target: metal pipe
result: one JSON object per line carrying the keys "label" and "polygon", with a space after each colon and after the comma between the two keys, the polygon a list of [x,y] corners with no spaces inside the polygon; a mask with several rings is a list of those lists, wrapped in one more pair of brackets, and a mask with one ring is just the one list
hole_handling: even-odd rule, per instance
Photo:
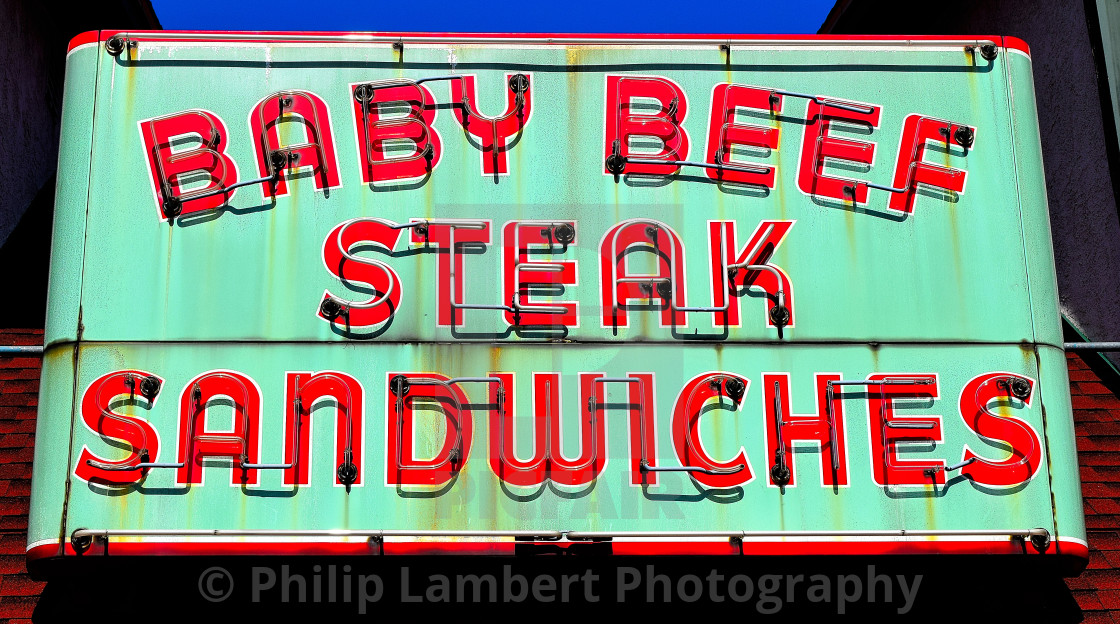
{"label": "metal pipe", "polygon": [[78,528],[71,533],[71,540],[99,537],[347,537],[513,537],[580,540],[620,538],[675,538],[686,539],[709,538],[804,537],[996,537],[1025,538],[1037,536],[1049,536],[1050,532],[1044,528],[1000,530],[844,530],[822,531],[624,531],[618,532],[602,531],[512,530],[380,530],[337,529],[331,530],[227,529],[94,529]]}
{"label": "metal pipe", "polygon": [[746,46],[757,45],[808,47],[824,45],[838,45],[860,47],[935,47],[991,45],[1002,47],[998,40],[978,38],[942,39],[886,39],[802,38],[754,40],[737,40],[729,37],[665,38],[639,37],[564,37],[528,36],[518,37],[472,36],[468,34],[412,35],[361,34],[357,33],[326,35],[221,32],[205,33],[185,33],[170,31],[141,31],[137,32],[119,32],[113,36],[138,41],[145,40],[172,43],[178,38],[202,41],[244,41],[310,43],[359,43],[414,44],[437,43],[567,45],[618,45],[623,46],[646,45],[717,45],[721,46],[736,45]]}
{"label": "metal pipe", "polygon": [[79,528],[72,532],[71,539],[75,540],[96,537],[268,537],[369,537],[373,538],[394,537],[539,537],[551,539],[561,539],[564,532],[551,530],[534,531],[524,530],[511,531],[489,530],[462,531],[454,530],[359,530],[347,529],[325,530],[241,529],[226,530],[222,529],[185,529],[181,530],[145,529],[93,529]]}
{"label": "metal pipe", "polygon": [[602,531],[569,531],[565,533],[569,540],[604,539],[617,537],[632,538],[679,538],[683,539],[720,537],[735,538],[778,537],[960,537],[997,537],[1024,538],[1036,536],[1049,536],[1050,532],[1043,528],[1028,529],[996,530],[845,530],[823,531],[667,531],[606,532]]}
{"label": "metal pipe", "polygon": [[182,202],[210,197],[223,194],[228,194],[234,190],[247,186],[268,182],[275,182],[279,180],[280,173],[283,169],[279,169],[270,176],[238,182],[228,186],[218,188],[195,195],[193,195],[186,199],[179,197],[174,197],[175,200]]}
{"label": "metal pipe", "polygon": [[820,106],[825,106],[862,114],[870,114],[874,111],[874,107],[856,105],[845,101],[826,97],[778,89],[772,89],[769,93],[785,96],[807,99]]}
{"label": "metal pipe", "polygon": [[1120,342],[1067,342],[1063,344],[1064,351],[1093,351],[1098,352],[1113,351],[1111,352],[1120,351]]}
{"label": "metal pipe", "polygon": [[43,354],[44,350],[44,346],[40,345],[0,345],[0,356],[19,354]]}
{"label": "metal pipe", "polygon": [[748,165],[738,164],[707,163],[703,162],[680,160],[665,160],[661,159],[630,156],[622,157],[624,163],[678,166],[689,166],[701,168],[739,172],[746,173],[755,173],[764,175],[770,173],[772,169],[768,167],[756,167]]}

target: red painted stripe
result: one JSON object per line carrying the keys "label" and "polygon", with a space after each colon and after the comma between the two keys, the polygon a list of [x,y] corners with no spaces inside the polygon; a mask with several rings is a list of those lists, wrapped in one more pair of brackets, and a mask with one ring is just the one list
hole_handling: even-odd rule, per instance
{"label": "red painted stripe", "polygon": [[[58,557],[59,553],[59,546],[56,542],[55,544],[41,544],[27,550],[26,555],[27,561],[29,562]],[[64,554],[69,555],[74,554],[73,550],[69,546]]]}
{"label": "red painted stripe", "polygon": [[385,542],[384,544],[384,555],[511,555],[515,554],[515,542]]}
{"label": "red painted stripe", "polygon": [[100,31],[94,30],[90,30],[79,34],[72,38],[68,45],[67,54],[72,51],[78,46],[90,43],[95,43],[99,41],[99,35]]}
{"label": "red painted stripe", "polygon": [[739,555],[739,548],[728,542],[618,542],[611,545],[612,554],[622,556],[637,555]]}
{"label": "red painted stripe", "polygon": [[[1021,544],[1010,541],[952,541],[944,540],[900,542],[896,541],[744,542],[742,554],[758,556],[793,555],[812,556],[833,555],[1022,555],[1024,550]],[[366,543],[356,542],[154,542],[112,542],[109,551],[112,556],[150,556],[327,555],[367,555],[379,553],[378,549]],[[579,546],[582,542],[519,542],[425,541],[421,542],[386,542],[383,550],[385,555],[513,555],[517,546],[537,546],[548,548]],[[611,543],[611,552],[615,555],[737,555],[740,550],[728,542],[638,542],[620,541]],[[1089,552],[1085,544],[1059,539],[1048,553],[1088,561]],[[31,561],[58,556],[58,545],[45,543],[28,550],[27,559]],[[70,545],[66,543],[65,554],[71,556],[77,555]],[[1024,552],[1030,555],[1040,554],[1028,545]],[[95,547],[84,556],[101,556]]]}
{"label": "red painted stripe", "polygon": [[1074,557],[1088,561],[1089,557],[1089,549],[1087,545],[1078,542],[1058,540],[1056,543],[1057,547],[1057,552],[1060,554]]}
{"label": "red painted stripe", "polygon": [[1029,58],[1031,54],[1029,46],[1025,41],[1016,37],[1006,36],[1003,39],[1003,43],[1006,48],[1018,50],[1024,52]]}

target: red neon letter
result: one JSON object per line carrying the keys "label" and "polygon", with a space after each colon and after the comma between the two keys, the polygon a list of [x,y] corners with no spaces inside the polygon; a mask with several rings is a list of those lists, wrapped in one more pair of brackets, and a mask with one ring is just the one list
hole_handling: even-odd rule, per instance
{"label": "red neon letter", "polygon": [[[687,114],[687,99],[681,87],[667,78],[653,77],[608,75],[606,79],[606,109],[604,159],[617,151],[622,156],[661,160],[687,160],[689,145],[687,133],[682,126]],[[680,169],[675,165],[629,163],[625,167],[625,174],[672,175]],[[645,151],[632,153],[630,142],[635,137],[653,138],[661,144],[658,152]],[[657,104],[647,107],[650,112],[640,112],[644,105],[634,99],[654,100]],[[604,172],[609,173],[604,165]]]}
{"label": "red neon letter", "polygon": [[[528,424],[533,437],[532,456],[527,461],[517,458],[514,422],[517,417],[516,410],[514,373],[491,373],[496,377],[502,378],[505,392],[500,402],[496,395],[496,388],[491,390],[490,401],[499,408],[489,412],[489,463],[492,471],[504,482],[520,486],[533,486],[544,482],[548,471],[548,446],[546,438],[550,420],[558,415],[558,406],[554,401],[543,410],[537,408],[538,404],[551,401],[553,391],[558,391],[559,379],[557,374],[533,374],[533,409],[530,423],[519,422],[519,428],[523,429]],[[542,387],[548,396],[541,397]]]}
{"label": "red neon letter", "polygon": [[[255,381],[243,374],[231,371],[209,371],[198,376],[186,384],[180,398],[180,421],[178,461],[186,464],[177,470],[176,484],[201,484],[203,480],[202,459],[209,456],[234,457],[230,480],[233,485],[256,485],[258,481],[258,470],[241,468],[242,463],[259,463],[260,411],[260,391]],[[209,403],[216,397],[226,397],[233,401],[234,417],[234,432],[210,432],[206,430],[206,418]]]}
{"label": "red neon letter", "polygon": [[714,488],[728,488],[746,484],[754,477],[745,450],[740,446],[738,454],[729,462],[719,462],[712,458],[703,447],[699,434],[699,423],[701,415],[711,399],[719,399],[715,406],[734,412],[738,410],[743,399],[733,400],[726,391],[727,379],[736,379],[742,383],[743,398],[749,389],[749,380],[727,373],[713,372],[700,375],[687,382],[677,397],[674,408],[671,430],[674,449],[682,466],[690,466],[711,470],[724,470],[726,474],[711,475],[700,472],[689,472],[690,476],[699,483]]}
{"label": "red neon letter", "polygon": [[[324,292],[324,298],[339,301],[343,311],[333,322],[345,325],[350,329],[371,327],[388,320],[399,307],[403,285],[397,273],[385,263],[365,257],[348,258],[342,253],[358,245],[372,243],[391,254],[401,233],[401,229],[392,229],[393,222],[376,219],[363,218],[344,222],[332,230],[324,242],[323,255],[325,266],[330,273],[344,282],[368,285],[376,292],[364,302],[351,302],[334,297],[329,290]],[[318,316],[330,321],[319,306]]]}
{"label": "red neon letter", "polygon": [[[579,377],[579,399],[576,403],[579,427],[579,457],[566,459],[561,448],[561,434],[563,415],[559,373],[533,373],[533,456],[525,461],[516,457],[513,423],[515,417],[513,392],[507,391],[502,411],[491,411],[490,430],[495,433],[490,436],[490,465],[495,474],[505,482],[521,486],[533,486],[544,482],[546,478],[565,485],[582,485],[590,483],[599,475],[606,462],[605,388],[594,380],[604,377],[601,373],[581,373]],[[642,448],[647,449],[651,466],[656,456],[655,419],[653,396],[653,376],[649,373],[636,373],[627,377],[642,380],[643,395],[635,383],[628,383],[628,414],[631,455],[630,464],[631,484],[642,484],[640,465]],[[498,373],[491,376],[503,378],[507,389],[513,386],[513,373]],[[656,486],[656,473],[651,473],[647,482]],[[489,401],[495,404],[499,402],[493,390]]]}
{"label": "red neon letter", "polygon": [[917,196],[917,185],[921,184],[941,188],[951,192],[960,192],[964,189],[966,172],[929,163],[922,162],[925,152],[927,141],[943,142],[947,146],[951,144],[950,140],[960,128],[967,128],[973,137],[975,129],[913,114],[907,117],[904,124],[897,164],[895,170],[893,184],[895,188],[907,188],[905,192],[891,194],[887,208],[906,213],[911,213]]}
{"label": "red neon letter", "polygon": [[[878,128],[881,107],[866,105],[867,112],[857,112],[837,107],[837,102],[819,104],[811,100],[808,106],[798,176],[798,186],[801,191],[811,195],[847,201],[852,199],[857,203],[866,203],[868,191],[867,186],[848,179],[827,176],[823,174],[826,159],[839,159],[867,165],[872,164],[876,143],[834,137],[829,134],[834,121]],[[842,106],[864,107],[845,103]]]}
{"label": "red neon letter", "polygon": [[[362,485],[363,390],[359,382],[348,374],[333,372],[287,372],[285,376],[285,431],[284,464],[295,463],[292,468],[284,470],[283,485],[306,485],[310,483],[311,428],[313,411],[320,400],[328,399],[335,405],[336,423],[335,457],[332,472],[335,484],[343,484],[335,469],[349,460],[358,470],[353,485]],[[297,430],[299,435],[298,442],[298,455],[293,456],[293,444]],[[349,440],[353,455],[347,459],[345,454]],[[301,426],[296,427],[296,411],[298,407]]]}
{"label": "red neon letter", "polygon": [[74,474],[79,478],[88,482],[109,485],[125,485],[141,481],[148,469],[124,470],[108,470],[90,465],[90,461],[115,467],[155,461],[159,450],[159,441],[157,433],[147,422],[136,417],[116,413],[110,406],[115,399],[122,396],[132,397],[138,405],[146,405],[149,410],[154,406],[158,395],[149,401],[141,395],[139,387],[140,381],[151,374],[140,370],[124,370],[106,374],[91,383],[83,395],[81,405],[81,414],[84,424],[92,431],[106,438],[127,443],[131,448],[128,456],[119,460],[108,460],[102,459],[90,452],[87,446],[83,446]]}
{"label": "red neon letter", "polygon": [[[387,381],[399,375],[409,381],[408,389],[400,398],[392,391],[393,383],[386,383],[387,418],[386,473],[390,485],[442,485],[454,478],[469,456],[473,432],[473,414],[466,406],[470,401],[458,386],[447,387],[439,384],[417,383],[418,380],[447,382],[448,377],[433,373],[389,373],[386,377]],[[418,411],[434,412],[445,423],[443,445],[433,458],[427,459],[416,458],[413,441],[417,428],[416,415]],[[418,397],[424,400],[415,402]]]}
{"label": "red neon letter", "polygon": [[[363,183],[422,178],[430,174],[440,160],[441,144],[438,133],[432,125],[436,117],[435,99],[425,86],[411,84],[374,89],[365,83],[353,86],[354,111]],[[404,116],[396,114],[397,108],[409,110]],[[408,153],[400,156],[402,143]],[[388,117],[382,109],[387,109]]]}
{"label": "red neon letter", "polygon": [[[312,172],[315,187],[318,191],[341,186],[328,107],[319,96],[307,91],[290,91],[275,94],[257,103],[250,113],[249,122],[254,142],[257,165],[260,178],[272,175],[274,165],[270,160],[274,151],[281,150],[291,155],[281,167],[284,172],[275,185],[262,184],[262,198],[279,197],[287,194],[287,177],[305,168]],[[283,122],[293,122],[309,140],[281,146],[280,127]]]}
{"label": "red neon letter", "polygon": [[[875,374],[868,378],[872,380],[896,379],[914,382],[867,387],[867,393],[870,416],[871,459],[875,483],[880,486],[943,484],[945,480],[942,461],[901,460],[897,457],[896,444],[900,442],[926,442],[939,443],[943,441],[940,416],[926,415],[919,417],[895,417],[894,402],[900,399],[938,399],[939,393],[936,375],[930,374]],[[932,477],[926,474],[927,470],[934,471]],[[932,383],[918,383],[928,379]]]}
{"label": "red neon letter", "polygon": [[[463,268],[464,254],[461,248],[463,243],[478,243],[489,245],[491,241],[490,222],[484,222],[480,228],[469,222],[464,222],[463,226],[452,226],[445,223],[439,224],[429,224],[419,232],[417,227],[411,228],[411,241],[413,245],[422,244],[427,248],[432,246],[437,254],[436,282],[437,326],[460,326],[463,321],[463,310],[455,309],[454,322],[452,324],[451,301],[465,303]],[[452,235],[455,243],[454,267],[452,269],[450,247]]]}
{"label": "red neon letter", "polygon": [[[712,289],[722,295],[715,298],[715,305],[721,305],[726,302],[727,290],[741,294],[740,290],[753,289],[760,290],[768,295],[765,317],[769,326],[776,325],[769,312],[778,304],[778,291],[780,285],[790,317],[784,326],[793,327],[795,319],[792,282],[781,268],[770,263],[771,258],[796,221],[777,221],[763,220],[757,227],[746,244],[740,251],[736,251],[736,221],[709,221],[709,233],[712,273]],[[729,326],[740,326],[740,296],[733,296],[729,305],[727,322]],[[750,266],[767,266],[772,270],[764,270],[743,268],[733,269],[734,275],[730,278],[724,271],[724,267],[739,264]],[[721,246],[721,228],[724,239],[725,259],[721,264],[719,257]],[[717,322],[722,321],[720,313],[714,313]]]}
{"label": "red neon letter", "polygon": [[[706,163],[733,165],[741,163],[732,160],[733,146],[739,145],[765,149],[766,154],[778,147],[780,130],[776,128],[746,124],[735,123],[737,107],[768,111],[772,116],[782,111],[782,97],[763,89],[732,84],[720,83],[713,89],[707,145]],[[774,167],[770,167],[768,173],[753,173],[715,169],[705,169],[707,176],[715,180],[773,188],[776,173]]]}
{"label": "red neon letter", "polygon": [[[605,233],[600,245],[600,276],[602,323],[604,327],[628,327],[627,306],[629,300],[638,299],[645,301],[658,302],[662,305],[661,324],[680,326],[686,325],[685,312],[672,313],[670,299],[679,307],[684,307],[685,277],[683,267],[684,249],[678,235],[667,225],[647,220],[628,220],[614,226]],[[630,275],[626,265],[636,263],[631,246],[650,253],[656,266],[654,274]]]}
{"label": "red neon letter", "polygon": [[[962,460],[972,462],[962,467],[962,473],[977,483],[997,487],[1015,486],[1031,479],[1039,468],[1042,454],[1042,447],[1038,434],[1030,424],[1021,419],[1010,416],[994,414],[988,407],[994,401],[1006,401],[1009,408],[1019,406],[1030,407],[1034,393],[1034,380],[1009,373],[990,373],[973,378],[962,390],[959,404],[961,417],[969,428],[987,441],[994,441],[998,446],[1010,446],[1010,455],[1001,461],[989,460],[979,456],[966,445]],[[1027,395],[1025,399],[1016,398],[1011,391],[1015,382],[1026,385]]]}
{"label": "red neon letter", "polygon": [[[572,302],[531,303],[528,298],[535,285],[575,285],[577,281],[577,261],[554,261],[542,262],[539,257],[546,254],[550,256],[566,252],[569,244],[575,244],[575,224],[569,221],[547,222],[528,222],[512,221],[505,224],[502,231],[502,272],[503,288],[501,301],[508,303],[515,300],[524,311],[515,320],[513,312],[505,311],[506,320],[510,325],[531,326],[575,326],[578,322],[578,303]],[[564,225],[570,229],[573,238],[568,244],[555,241],[556,234]],[[533,312],[534,308],[561,308],[566,311],[561,314],[546,312]]]}
{"label": "red neon letter", "polygon": [[[774,389],[777,382],[781,401],[782,438],[785,454],[785,463],[790,472],[788,487],[795,487],[795,479],[793,443],[799,440],[811,441],[819,444],[821,457],[822,483],[827,486],[848,486],[846,450],[844,442],[844,427],[842,401],[834,394],[831,413],[837,446],[839,463],[832,466],[831,438],[827,408],[827,382],[840,380],[841,376],[837,374],[816,374],[815,381],[817,410],[815,414],[793,414],[790,390],[790,375],[786,373],[763,374],[764,406],[766,417],[767,445],[767,457],[772,466],[777,463],[778,439],[776,427],[778,419],[775,410]],[[775,484],[774,476],[768,472],[769,482]]]}
{"label": "red neon letter", "polygon": [[[191,110],[163,117],[141,121],[140,127],[150,173],[155,188],[157,205],[161,212],[161,219],[218,208],[231,199],[236,190],[205,197],[194,198],[218,189],[223,189],[237,183],[238,175],[236,165],[226,153],[228,133],[220,117],[207,111]],[[194,148],[182,149],[178,146],[183,143],[198,143]],[[200,181],[206,181],[205,186],[197,186]],[[184,186],[192,186],[189,191],[184,191]]]}
{"label": "red neon letter", "polygon": [[[605,411],[602,404],[603,389],[600,384],[595,384],[592,380],[603,375],[591,373],[579,373],[580,399],[576,407],[579,425],[579,455],[573,459],[566,458],[561,445],[560,385],[558,375],[552,373],[533,380],[548,385],[549,392],[545,393],[543,387],[537,396],[543,400],[540,406],[543,410],[545,400],[554,416],[549,424],[549,478],[558,483],[571,486],[589,484],[598,476],[606,462],[606,440]],[[590,396],[596,397],[592,405],[587,401]]]}
{"label": "red neon letter", "polygon": [[[456,118],[466,131],[478,139],[482,164],[482,175],[487,176],[508,174],[508,140],[522,132],[529,120],[532,105],[529,78],[526,74],[507,74],[506,89],[506,110],[500,118],[489,118],[481,115],[477,106],[475,76],[467,75],[458,80],[451,80],[452,101],[460,102],[469,111],[465,116],[462,106],[453,107]],[[514,89],[523,88],[521,95]],[[524,78],[524,85],[519,83]]]}

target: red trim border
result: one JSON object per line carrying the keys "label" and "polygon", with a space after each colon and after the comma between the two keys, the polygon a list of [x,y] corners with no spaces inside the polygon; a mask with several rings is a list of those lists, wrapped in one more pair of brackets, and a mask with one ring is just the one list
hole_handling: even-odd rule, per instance
{"label": "red trim border", "polygon": [[[242,33],[255,36],[270,35],[321,37],[338,36],[340,42],[345,42],[344,36],[356,36],[459,38],[467,41],[480,38],[516,39],[526,37],[544,37],[574,39],[612,38],[619,39],[648,40],[668,39],[679,40],[700,40],[723,39],[732,42],[800,41],[813,42],[876,41],[886,42],[927,41],[957,41],[970,38],[991,39],[1001,43],[1003,47],[1020,51],[1031,58],[1029,45],[1019,37],[986,35],[964,36],[926,35],[810,35],[801,34],[781,35],[732,34],[681,34],[659,33],[640,34],[628,33],[486,33],[343,31],[338,32],[308,31],[162,31],[143,30],[131,31],[112,30],[101,31],[94,30],[81,33],[69,41],[67,54],[79,46],[104,40],[122,32],[128,32],[142,39],[144,34],[156,32],[182,36],[161,38],[165,41],[202,41],[201,35]],[[280,40],[246,40],[239,41],[258,41],[262,43],[280,43]]]}
{"label": "red trim border", "polygon": [[[793,555],[797,556],[940,555],[1041,555],[1032,546],[1009,540],[939,540],[914,541],[803,541],[743,542],[741,554],[737,545],[721,541],[693,542],[618,541],[598,544],[610,548],[610,554],[620,556],[722,556],[729,555],[760,556]],[[345,555],[514,555],[518,547],[552,549],[590,546],[590,542],[514,542],[450,541],[390,542],[383,543],[383,548],[362,542],[113,542],[110,548],[112,556],[251,556],[300,555],[332,556]],[[1090,552],[1085,544],[1076,541],[1058,539],[1044,555],[1071,557],[1087,563]],[[39,545],[27,550],[27,560],[31,562],[60,557],[58,543]],[[79,556],[68,542],[64,549],[64,557],[97,557],[105,555],[95,547]]]}
{"label": "red trim border", "polygon": [[99,42],[99,36],[101,31],[95,30],[86,31],[73,37],[69,42],[67,50],[67,55],[76,48],[82,45]]}
{"label": "red trim border", "polygon": [[[1029,46],[1018,37],[991,35],[864,35],[775,34],[681,33],[531,33],[481,32],[475,33],[453,32],[328,31],[225,31],[203,30],[193,31],[107,30],[102,32],[101,41],[119,33],[126,32],[142,41],[147,33],[160,33],[160,41],[204,41],[203,35],[234,35],[228,42],[251,41],[263,43],[299,42],[298,39],[271,40],[251,39],[237,40],[235,35],[300,37],[339,37],[339,43],[353,42],[343,38],[355,36],[452,38],[468,41],[480,38],[515,39],[528,37],[537,38],[589,39],[605,38],[639,40],[704,40],[721,39],[730,42],[764,42],[779,41],[832,42],[857,41],[901,42],[916,41],[934,42],[939,41],[959,41],[963,39],[989,39],[1009,49],[1019,50],[1030,56]],[[97,31],[91,31],[78,36],[71,42],[70,49],[74,48],[78,39],[93,36],[80,42],[98,41]]]}
{"label": "red trim border", "polygon": [[1002,37],[1004,46],[1008,49],[1012,49],[1022,51],[1029,59],[1031,55],[1029,46],[1026,42],[1019,38],[1011,36]]}

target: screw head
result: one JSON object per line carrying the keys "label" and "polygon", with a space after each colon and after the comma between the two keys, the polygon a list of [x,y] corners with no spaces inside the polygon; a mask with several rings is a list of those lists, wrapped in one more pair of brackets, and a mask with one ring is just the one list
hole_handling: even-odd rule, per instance
{"label": "screw head", "polygon": [[1042,553],[1046,551],[1050,544],[1050,532],[1044,531],[1045,532],[1033,534],[1030,537],[1031,544],[1038,552]]}
{"label": "screw head", "polygon": [[954,133],[954,140],[963,147],[968,148],[972,146],[974,142],[974,132],[969,126],[959,126]]}
{"label": "screw head", "polygon": [[1015,378],[1010,381],[1009,386],[1011,394],[1016,398],[1022,400],[1026,400],[1031,395],[1031,385],[1025,379],[1019,378]]}
{"label": "screw head", "polygon": [[617,154],[613,154],[607,157],[605,164],[607,171],[615,175],[619,175],[622,174],[625,168],[625,161],[621,155]]}
{"label": "screw head", "polygon": [[338,466],[336,473],[339,480],[343,485],[348,487],[354,483],[355,483],[357,475],[357,467],[351,462],[344,462]]}
{"label": "screw head", "polygon": [[92,545],[92,536],[87,535],[83,536],[77,536],[78,531],[86,530],[83,528],[78,528],[72,534],[71,543],[75,550],[79,555],[85,552]]}
{"label": "screw head", "polygon": [[575,237],[574,227],[572,225],[565,223],[555,226],[553,235],[555,240],[562,245],[567,245],[573,242]]}
{"label": "screw head", "polygon": [[671,282],[667,281],[657,283],[657,292],[662,298],[667,300],[671,298],[672,292],[672,286]]}
{"label": "screw head", "polygon": [[362,84],[355,87],[354,92],[354,97],[357,102],[369,102],[372,98],[373,90],[368,84]]}
{"label": "screw head", "polygon": [[776,305],[769,310],[769,318],[774,324],[780,327],[788,324],[790,317],[790,310],[784,306]]}
{"label": "screw head", "polygon": [[156,397],[160,391],[162,384],[158,378],[154,376],[146,376],[141,380],[139,388],[141,395],[150,401]]}
{"label": "screw head", "polygon": [[396,375],[390,379],[389,386],[390,391],[397,397],[402,397],[408,394],[410,387],[408,380],[404,375]]}
{"label": "screw head", "polygon": [[987,44],[980,47],[980,51],[982,58],[988,61],[992,61],[996,59],[998,54],[998,50],[996,46],[991,44]]}
{"label": "screw head", "polygon": [[164,212],[165,216],[171,219],[178,217],[182,211],[182,202],[178,197],[170,196],[165,198],[163,204]]}
{"label": "screw head", "polygon": [[273,171],[279,171],[287,167],[290,161],[290,153],[284,150],[275,150],[270,153],[269,158]]}
{"label": "screw head", "polygon": [[126,46],[124,38],[118,35],[110,38],[106,41],[105,46],[106,52],[113,56],[118,56],[123,52]]}
{"label": "screw head", "polygon": [[510,77],[509,82],[508,82],[510,90],[516,93],[522,93],[527,91],[529,83],[528,78],[523,74],[519,73]]}
{"label": "screw head", "polygon": [[775,484],[779,486],[784,486],[788,484],[790,480],[791,474],[788,468],[779,464],[776,464],[771,468],[770,473],[772,479]]}
{"label": "screw head", "polygon": [[322,316],[332,321],[336,319],[342,312],[342,307],[337,300],[329,297],[322,301],[319,309]]}
{"label": "screw head", "polygon": [[724,383],[724,387],[729,397],[737,403],[743,399],[745,393],[746,387],[745,383],[740,379],[735,377],[730,377]]}

